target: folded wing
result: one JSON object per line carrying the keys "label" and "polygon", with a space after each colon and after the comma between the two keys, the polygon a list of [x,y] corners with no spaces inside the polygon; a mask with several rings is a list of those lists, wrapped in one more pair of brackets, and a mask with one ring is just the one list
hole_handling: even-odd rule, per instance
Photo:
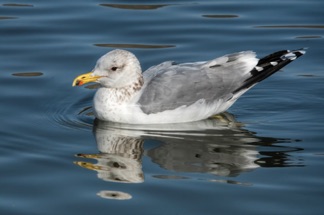
{"label": "folded wing", "polygon": [[208,103],[221,99],[230,99],[233,95],[233,91],[234,91],[243,85],[245,80],[252,76],[250,72],[257,64],[258,60],[255,56],[254,52],[246,51],[223,56],[207,62],[202,62],[179,64],[173,64],[169,62],[161,64],[146,71],[144,75],[149,76],[155,73],[155,76],[147,84],[138,102],[143,112],[147,114],[157,113],[167,110],[172,110],[182,106],[188,106],[200,100],[203,100]]}

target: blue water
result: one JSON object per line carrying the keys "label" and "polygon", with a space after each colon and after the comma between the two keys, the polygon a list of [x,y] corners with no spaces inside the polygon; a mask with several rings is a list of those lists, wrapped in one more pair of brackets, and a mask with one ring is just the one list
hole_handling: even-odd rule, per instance
{"label": "blue water", "polygon": [[[324,2],[319,0],[259,1],[114,1],[67,1],[29,0],[18,2],[9,0],[0,4],[0,111],[1,115],[0,134],[0,214],[205,214],[323,214],[324,208],[324,144],[324,110],[324,60]],[[77,75],[91,70],[101,55],[115,48],[123,48],[133,52],[140,59],[143,69],[166,60],[182,62],[205,60],[236,51],[255,50],[260,57],[282,49],[291,49],[308,47],[307,54],[244,94],[227,113],[202,122],[168,126],[144,127],[115,124],[95,121],[91,108],[94,91],[91,87],[71,88],[72,81]]]}

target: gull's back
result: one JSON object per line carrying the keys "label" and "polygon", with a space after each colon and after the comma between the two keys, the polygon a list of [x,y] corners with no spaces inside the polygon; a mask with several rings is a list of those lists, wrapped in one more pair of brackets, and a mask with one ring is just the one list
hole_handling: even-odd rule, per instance
{"label": "gull's back", "polygon": [[147,114],[162,112],[162,111],[175,109],[181,106],[189,106],[200,100],[209,103],[219,100],[230,100],[233,96],[233,91],[243,85],[244,80],[250,77],[250,71],[257,65],[258,60],[255,56],[254,52],[247,51],[228,55],[209,61],[203,62],[176,64],[173,62],[165,62],[149,69],[144,72],[144,77],[148,83],[145,84],[145,88],[138,102],[143,112]]}
{"label": "gull's back", "polygon": [[[288,50],[279,51],[269,55],[259,60],[255,57],[255,53],[251,51],[240,52],[227,55],[209,61],[203,62],[176,64],[174,62],[168,61],[153,67],[144,72],[145,87],[138,102],[143,112],[147,114],[152,114],[175,109],[182,106],[189,106],[197,102],[202,102],[209,104],[219,101],[223,104],[226,110],[230,106],[245,92],[259,82],[265,79],[305,53],[304,49],[290,51]],[[218,107],[222,112],[224,108]],[[218,113],[217,109],[214,114]]]}

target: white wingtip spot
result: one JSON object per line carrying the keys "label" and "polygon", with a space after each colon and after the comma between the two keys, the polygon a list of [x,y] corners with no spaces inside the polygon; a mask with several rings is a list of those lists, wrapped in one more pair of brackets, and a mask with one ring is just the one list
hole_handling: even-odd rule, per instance
{"label": "white wingtip spot", "polygon": [[307,52],[303,50],[299,50],[298,52],[303,55]]}
{"label": "white wingtip spot", "polygon": [[282,60],[287,60],[287,59],[292,61],[296,59],[297,58],[296,54],[292,53],[294,52],[289,52],[291,53],[288,53],[282,56],[281,57]]}
{"label": "white wingtip spot", "polygon": [[269,63],[273,66],[275,66],[279,63],[274,61]]}
{"label": "white wingtip spot", "polygon": [[255,69],[259,72],[263,70],[263,68],[261,67],[256,66]]}

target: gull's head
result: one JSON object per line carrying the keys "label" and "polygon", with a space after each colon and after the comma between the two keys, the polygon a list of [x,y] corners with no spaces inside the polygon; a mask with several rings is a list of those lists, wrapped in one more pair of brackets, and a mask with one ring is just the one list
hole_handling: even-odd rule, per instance
{"label": "gull's head", "polygon": [[92,82],[96,82],[101,84],[101,86],[111,88],[119,88],[127,86],[137,81],[141,74],[141,69],[140,64],[138,60],[134,54],[125,50],[121,50],[117,49],[109,52],[101,57],[97,62],[93,70],[89,73],[83,74],[75,78],[73,82],[72,86],[80,86],[87,83]]}

